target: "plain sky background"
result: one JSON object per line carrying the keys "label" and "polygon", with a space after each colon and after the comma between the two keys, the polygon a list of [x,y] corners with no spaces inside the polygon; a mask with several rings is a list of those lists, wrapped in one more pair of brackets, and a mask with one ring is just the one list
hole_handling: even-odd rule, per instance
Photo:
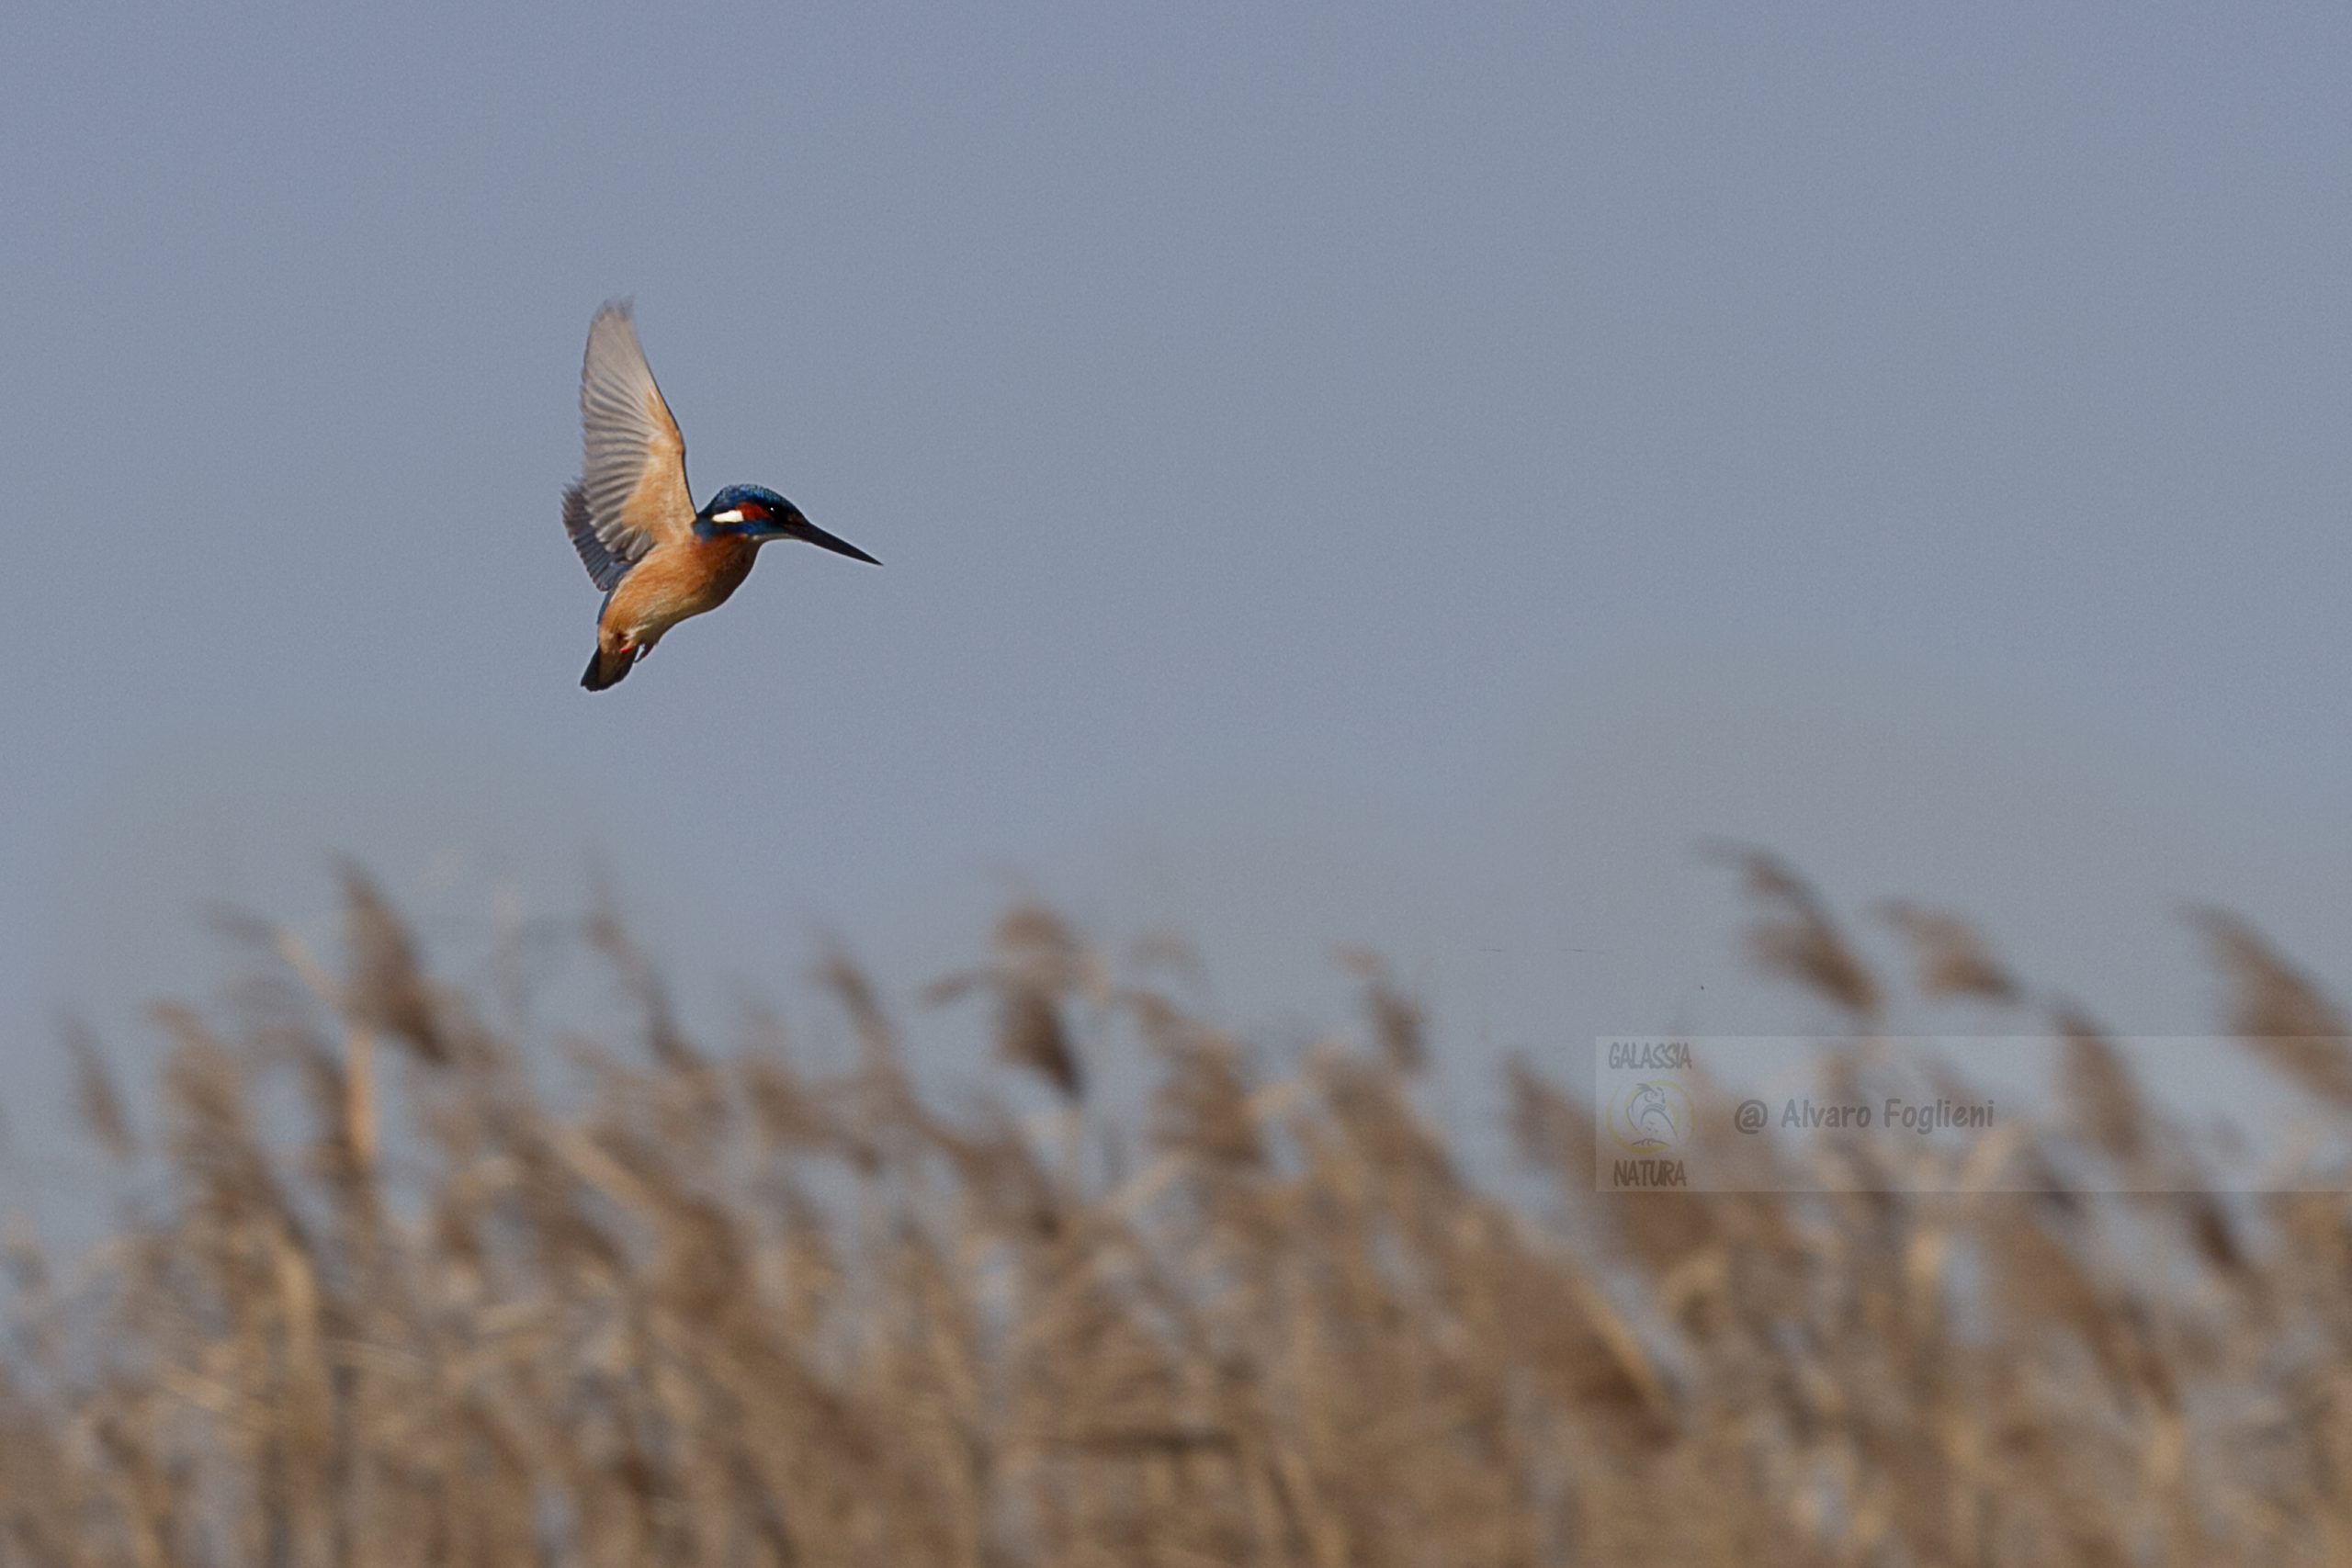
{"label": "plain sky background", "polygon": [[[2215,996],[2177,914],[2190,897],[2242,908],[2324,976],[2351,970],[2352,586],[2352,14],[2338,6],[9,6],[0,21],[0,479],[8,543],[0,723],[0,1035],[19,1145],[59,1119],[58,1014],[85,1009],[136,1059],[135,1003],[223,976],[196,912],[221,897],[327,931],[329,853],[364,857],[461,969],[504,897],[528,916],[574,911],[600,858],[690,995],[796,998],[822,930],[843,932],[900,992],[976,952],[1001,897],[1035,886],[1119,937],[1173,921],[1203,941],[1221,1002],[1242,1020],[1330,1017],[1348,993],[1324,955],[1342,941],[1385,947],[1436,1006],[1466,1113],[1485,1114],[1489,1058],[1645,1028],[1770,1032],[1809,1015],[1740,973],[1727,877],[1693,852],[1711,833],[1768,843],[1815,874],[1846,909],[1907,894],[1980,916],[2022,966],[2131,1029],[2206,1029]],[[597,598],[560,533],[557,495],[579,466],[575,382],[591,312],[623,293],[687,439],[695,491],[764,481],[887,566],[779,546],[722,614],[686,624],[620,689],[581,692]]]}

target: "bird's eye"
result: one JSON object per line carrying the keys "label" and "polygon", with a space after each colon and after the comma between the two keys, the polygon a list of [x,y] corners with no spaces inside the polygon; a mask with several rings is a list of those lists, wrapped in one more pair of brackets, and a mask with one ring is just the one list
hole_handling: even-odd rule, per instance
{"label": "bird's eye", "polygon": [[728,511],[713,514],[711,520],[719,523],[731,524],[742,522],[745,514],[739,509],[731,509]]}

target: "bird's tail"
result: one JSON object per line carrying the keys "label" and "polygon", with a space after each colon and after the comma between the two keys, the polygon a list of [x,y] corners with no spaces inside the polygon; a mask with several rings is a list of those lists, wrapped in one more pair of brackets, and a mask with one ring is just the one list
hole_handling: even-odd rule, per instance
{"label": "bird's tail", "polygon": [[582,685],[589,691],[600,691],[616,684],[627,675],[636,657],[635,649],[624,648],[607,650],[601,640],[582,676]]}

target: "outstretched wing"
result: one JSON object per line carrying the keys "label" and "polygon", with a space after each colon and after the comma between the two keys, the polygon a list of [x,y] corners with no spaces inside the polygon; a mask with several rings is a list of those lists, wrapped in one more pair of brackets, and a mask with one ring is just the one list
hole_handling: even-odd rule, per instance
{"label": "outstretched wing", "polygon": [[615,301],[601,309],[592,324],[582,367],[581,400],[583,432],[583,478],[565,494],[564,524],[593,579],[607,592],[633,563],[659,544],[690,540],[694,510],[684,469],[683,439],[639,348],[627,301]]}

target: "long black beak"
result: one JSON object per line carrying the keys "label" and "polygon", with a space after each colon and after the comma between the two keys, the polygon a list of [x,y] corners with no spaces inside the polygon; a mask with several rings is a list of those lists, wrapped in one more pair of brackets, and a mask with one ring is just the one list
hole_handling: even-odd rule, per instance
{"label": "long black beak", "polygon": [[781,536],[808,542],[866,563],[881,565],[876,558],[842,539],[818,527],[803,518],[779,525],[775,531]]}

